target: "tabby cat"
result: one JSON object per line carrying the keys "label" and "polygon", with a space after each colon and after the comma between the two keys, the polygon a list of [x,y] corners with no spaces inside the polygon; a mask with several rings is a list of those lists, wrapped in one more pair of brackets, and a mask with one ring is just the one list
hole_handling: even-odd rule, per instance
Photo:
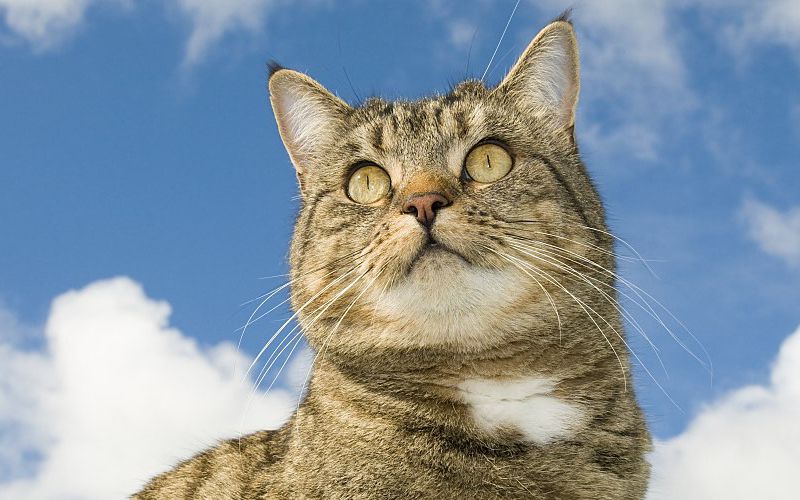
{"label": "tabby cat", "polygon": [[629,360],[616,301],[613,237],[608,231],[601,201],[580,158],[573,130],[579,87],[578,45],[570,21],[561,17],[541,30],[499,85],[491,89],[475,79],[462,82],[449,93],[411,102],[371,99],[353,108],[304,74],[276,67],[269,79],[270,97],[281,135],[299,179],[302,203],[291,246],[292,304],[307,338],[317,353],[308,390],[295,415],[281,428],[227,441],[192,458],[152,480],[135,498],[282,499],[307,498],[368,499],[484,499],[488,498],[635,499],[644,497],[649,471],[645,456],[652,444],[631,385]]}

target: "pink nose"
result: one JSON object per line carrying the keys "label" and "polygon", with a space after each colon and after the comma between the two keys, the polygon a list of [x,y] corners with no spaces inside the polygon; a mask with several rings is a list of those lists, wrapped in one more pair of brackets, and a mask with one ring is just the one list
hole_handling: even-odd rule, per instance
{"label": "pink nose", "polygon": [[411,214],[415,216],[419,223],[426,227],[430,227],[434,221],[436,214],[438,210],[451,204],[450,200],[440,193],[425,193],[421,194],[414,194],[407,199],[403,206],[403,213]]}

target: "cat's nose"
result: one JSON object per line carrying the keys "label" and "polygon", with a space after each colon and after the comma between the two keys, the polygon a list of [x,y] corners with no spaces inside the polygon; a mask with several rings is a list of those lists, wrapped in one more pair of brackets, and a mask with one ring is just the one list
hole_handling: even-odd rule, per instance
{"label": "cat's nose", "polygon": [[403,213],[414,215],[420,224],[428,228],[433,224],[436,214],[438,210],[451,204],[451,201],[441,193],[432,193],[415,194],[410,196],[403,205]]}

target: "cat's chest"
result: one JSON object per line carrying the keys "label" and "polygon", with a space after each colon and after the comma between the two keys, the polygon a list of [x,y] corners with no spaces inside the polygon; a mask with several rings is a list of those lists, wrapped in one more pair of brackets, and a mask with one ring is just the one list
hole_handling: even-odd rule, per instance
{"label": "cat's chest", "polygon": [[578,404],[566,401],[554,395],[555,382],[549,378],[531,377],[507,380],[487,379],[479,378],[466,380],[457,385],[462,398],[469,406],[471,415],[477,427],[490,434],[495,433],[502,429],[510,429],[520,433],[524,440],[538,444],[547,444],[559,439],[569,437],[579,428],[583,420],[584,413]]}

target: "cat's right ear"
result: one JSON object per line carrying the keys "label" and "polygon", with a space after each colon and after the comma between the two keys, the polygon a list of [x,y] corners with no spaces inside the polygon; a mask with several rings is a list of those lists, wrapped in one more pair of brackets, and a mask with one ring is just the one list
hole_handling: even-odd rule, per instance
{"label": "cat's right ear", "polygon": [[328,91],[320,84],[304,74],[291,70],[281,68],[272,72],[269,79],[269,90],[270,100],[281,137],[288,152],[296,171],[301,190],[304,189],[306,173],[319,157],[321,146],[335,137],[342,124],[349,107],[346,103]]}

